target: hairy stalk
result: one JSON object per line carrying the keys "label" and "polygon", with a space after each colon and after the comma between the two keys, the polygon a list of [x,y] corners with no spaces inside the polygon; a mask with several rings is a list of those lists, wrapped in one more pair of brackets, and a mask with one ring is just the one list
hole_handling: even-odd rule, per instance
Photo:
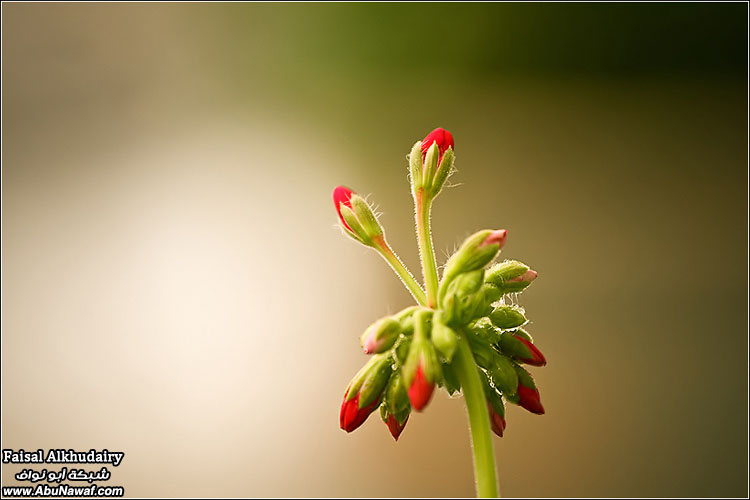
{"label": "hairy stalk", "polygon": [[484,391],[476,363],[464,333],[459,340],[454,359],[454,364],[466,405],[472,441],[476,485],[478,497],[483,498],[491,498],[499,496],[496,474],[495,461],[488,409]]}
{"label": "hairy stalk", "polygon": [[375,240],[375,248],[396,273],[418,303],[423,306],[427,306],[427,299],[424,291],[417,281],[384,239],[380,237]]}
{"label": "hairy stalk", "polygon": [[432,200],[425,194],[423,189],[419,189],[415,194],[415,217],[416,221],[420,254],[427,295],[427,304],[429,308],[437,308],[438,278],[438,274],[431,234],[430,217],[431,206]]}

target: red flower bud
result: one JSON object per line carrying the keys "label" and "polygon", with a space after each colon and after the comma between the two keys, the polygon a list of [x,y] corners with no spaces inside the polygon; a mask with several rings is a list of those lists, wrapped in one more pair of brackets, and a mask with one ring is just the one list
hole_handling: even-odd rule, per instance
{"label": "red flower bud", "polygon": [[492,431],[500,437],[503,437],[503,433],[506,427],[506,422],[504,418],[499,414],[495,410],[489,400],[487,403]]}
{"label": "red flower bud", "polygon": [[422,142],[421,149],[424,162],[425,156],[428,150],[433,143],[437,143],[439,154],[438,164],[442,159],[443,155],[448,148],[454,148],[454,143],[453,138],[450,132],[442,128],[437,128],[429,133]]}
{"label": "red flower bud", "polygon": [[527,364],[534,366],[546,366],[546,360],[544,356],[538,348],[531,342],[525,338],[520,335],[513,335],[513,337],[517,339],[525,345],[528,349],[530,353],[530,357],[519,357],[517,358]]}
{"label": "red flower bud", "polygon": [[380,404],[380,398],[376,398],[370,405],[360,409],[359,406],[360,394],[358,394],[352,399],[347,402],[348,389],[341,407],[340,418],[340,427],[347,432],[351,432],[358,428]]}
{"label": "red flower bud", "polygon": [[412,406],[415,410],[420,411],[429,404],[434,388],[434,383],[428,382],[424,375],[421,361],[417,368],[411,385],[408,390],[408,395]]}
{"label": "red flower bud", "polygon": [[351,198],[353,194],[353,191],[343,186],[339,186],[334,189],[333,194],[333,200],[335,208],[340,219],[342,223],[348,231],[352,231],[351,227],[347,223],[341,213],[340,205],[342,204],[346,205],[350,210],[352,207],[351,202]]}
{"label": "red flower bud", "polygon": [[526,386],[520,381],[517,389],[518,405],[535,414],[544,415],[545,411],[540,401],[540,396],[538,390],[535,388]]}
{"label": "red flower bud", "polygon": [[408,416],[401,424],[395,416],[391,414],[388,417],[386,424],[391,434],[396,441],[398,441],[399,437],[406,425],[408,421]]}

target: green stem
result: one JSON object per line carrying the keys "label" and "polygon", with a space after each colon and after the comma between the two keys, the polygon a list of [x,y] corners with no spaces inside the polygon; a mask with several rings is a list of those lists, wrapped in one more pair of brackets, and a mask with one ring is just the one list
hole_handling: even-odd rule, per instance
{"label": "green stem", "polygon": [[424,291],[413,276],[390,247],[383,237],[376,239],[374,247],[393,269],[418,303],[423,306],[427,306],[427,299]]}
{"label": "green stem", "polygon": [[462,335],[459,339],[453,365],[456,370],[465,400],[469,421],[474,459],[475,478],[478,497],[483,498],[493,498],[499,496],[496,475],[495,461],[488,409],[483,386],[467,339]]}
{"label": "green stem", "polygon": [[435,308],[437,304],[438,282],[438,275],[431,234],[430,221],[430,213],[432,200],[421,189],[415,193],[415,199],[416,211],[415,215],[418,237],[421,261],[427,294],[428,307]]}

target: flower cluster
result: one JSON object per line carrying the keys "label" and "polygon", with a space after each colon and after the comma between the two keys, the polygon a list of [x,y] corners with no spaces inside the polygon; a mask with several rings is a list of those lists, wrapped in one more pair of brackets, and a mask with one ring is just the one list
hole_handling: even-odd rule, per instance
{"label": "flower cluster", "polygon": [[[369,326],[361,336],[361,346],[370,359],[351,381],[345,393],[340,415],[340,427],[347,432],[355,431],[377,408],[393,437],[398,441],[412,410],[421,411],[430,403],[435,387],[442,387],[451,395],[463,389],[454,364],[459,343],[466,342],[483,385],[491,429],[500,437],[506,429],[505,400],[536,414],[545,413],[532,375],[521,365],[544,366],[547,361],[525,328],[528,322],[525,311],[512,298],[526,289],[537,277],[537,273],[521,262],[509,259],[492,265],[505,245],[508,234],[506,230],[482,230],[470,236],[448,260],[431,298],[413,279],[386,243],[383,229],[367,202],[348,188],[337,187],[332,196],[344,232],[361,243],[379,251],[404,281],[419,304],[378,320]],[[417,205],[435,198],[454,169],[454,143],[450,133],[442,129],[437,129],[413,146],[409,159],[412,189]]]}

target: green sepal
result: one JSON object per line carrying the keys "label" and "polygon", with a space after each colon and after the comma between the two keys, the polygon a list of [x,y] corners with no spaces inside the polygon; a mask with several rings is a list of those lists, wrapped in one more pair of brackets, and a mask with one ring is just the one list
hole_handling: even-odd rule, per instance
{"label": "green sepal", "polygon": [[519,377],[516,371],[514,363],[508,358],[501,354],[496,354],[494,358],[494,364],[488,371],[493,385],[505,395],[514,395],[517,391]]}
{"label": "green sepal", "polygon": [[501,329],[511,329],[519,327],[528,321],[524,314],[524,310],[517,306],[501,304],[495,307],[489,315],[490,319],[494,325]]}
{"label": "green sepal", "polygon": [[[405,362],[403,364],[401,369],[404,383],[406,387],[411,386],[418,367],[421,365],[425,379],[428,383],[438,383],[441,379],[441,367],[435,350],[430,340],[420,333],[420,324],[424,323],[417,317],[415,323],[415,334]],[[421,314],[417,312],[417,316]]]}
{"label": "green sepal", "polygon": [[494,303],[502,297],[503,293],[495,286],[491,284],[485,283],[482,288],[484,292],[485,298],[488,304]]}
{"label": "green sepal", "polygon": [[370,367],[362,381],[359,391],[360,396],[359,403],[359,409],[367,406],[381,396],[392,373],[392,357],[389,355],[378,355],[376,362]]}
{"label": "green sepal", "polygon": [[521,337],[532,343],[534,343],[533,338],[527,331],[522,328],[518,328],[512,332]]}
{"label": "green sepal", "polygon": [[355,194],[351,196],[350,202],[352,207],[352,211],[358,220],[367,237],[371,240],[383,235],[383,229],[374,214],[370,206],[363,198]]}
{"label": "green sepal", "polygon": [[501,417],[505,418],[505,406],[502,399],[502,395],[496,388],[491,385],[487,375],[483,370],[479,370],[485,393],[486,398],[496,413],[498,413]]}
{"label": "green sepal", "polygon": [[473,334],[469,333],[466,337],[468,340],[475,360],[478,365],[483,368],[489,370],[494,366],[494,359],[496,352],[489,343]]}
{"label": "green sepal", "polygon": [[443,386],[450,395],[452,395],[457,392],[461,389],[460,383],[457,375],[451,363],[444,363],[442,366],[442,373],[443,377],[442,384]]}
{"label": "green sepal", "polygon": [[394,354],[395,358],[399,364],[403,364],[405,361],[411,346],[412,339],[403,335],[397,340],[395,345],[392,350]]}
{"label": "green sepal", "polygon": [[371,239],[367,234],[354,213],[347,205],[341,204],[340,207],[340,211],[341,215],[351,230],[351,231],[344,230],[346,233],[361,243],[367,246],[372,246],[373,243]]}
{"label": "green sepal", "polygon": [[475,322],[474,322],[470,329],[475,335],[490,344],[493,345],[497,344],[500,340],[502,332],[496,328],[488,318],[482,318]]}
{"label": "green sepal", "polygon": [[513,363],[513,366],[517,375],[518,381],[526,387],[533,389],[537,388],[534,380],[530,373],[525,369],[517,363]]}
{"label": "green sepal", "polygon": [[378,320],[367,328],[361,336],[360,341],[361,346],[365,347],[365,343],[369,336],[374,336],[374,340],[380,344],[377,349],[372,353],[381,353],[390,349],[394,344],[401,332],[401,323],[392,317],[386,317]]}
{"label": "green sepal", "polygon": [[455,158],[453,148],[449,147],[444,153],[442,158],[439,162],[437,169],[430,188],[431,194],[433,198],[439,194],[445,182],[452,172]]}
{"label": "green sepal", "polygon": [[450,362],[452,359],[457,347],[457,335],[451,328],[443,323],[440,311],[438,311],[433,316],[431,335],[432,342],[435,348],[445,361]]}
{"label": "green sepal", "polygon": [[487,270],[485,281],[497,287],[502,287],[505,282],[523,275],[525,273],[530,269],[528,266],[518,261],[512,260],[506,260],[493,266]]}
{"label": "green sepal", "polygon": [[406,388],[403,383],[402,377],[400,371],[395,371],[389,381],[384,394],[384,405],[386,405],[389,412],[394,415],[399,415],[409,411],[411,407]]}
{"label": "green sepal", "polygon": [[454,279],[461,274],[480,269],[493,260],[499,251],[499,245],[496,243],[480,246],[484,241],[492,232],[492,230],[483,230],[474,234],[467,238],[456,253],[452,255],[446,264],[440,288],[439,297],[442,298],[448,292],[448,287]]}
{"label": "green sepal", "polygon": [[428,149],[425,156],[423,167],[423,186],[426,193],[433,193],[433,183],[438,164],[439,154],[439,148],[436,142],[433,142],[431,146]]}
{"label": "green sepal", "polygon": [[409,157],[409,167],[412,189],[415,194],[420,188],[423,188],[424,181],[423,180],[423,167],[421,147],[422,141],[417,141],[412,148]]}
{"label": "green sepal", "polygon": [[527,359],[532,358],[535,356],[524,343],[515,336],[516,331],[511,332],[503,332],[500,337],[499,343],[500,350],[509,357]]}

